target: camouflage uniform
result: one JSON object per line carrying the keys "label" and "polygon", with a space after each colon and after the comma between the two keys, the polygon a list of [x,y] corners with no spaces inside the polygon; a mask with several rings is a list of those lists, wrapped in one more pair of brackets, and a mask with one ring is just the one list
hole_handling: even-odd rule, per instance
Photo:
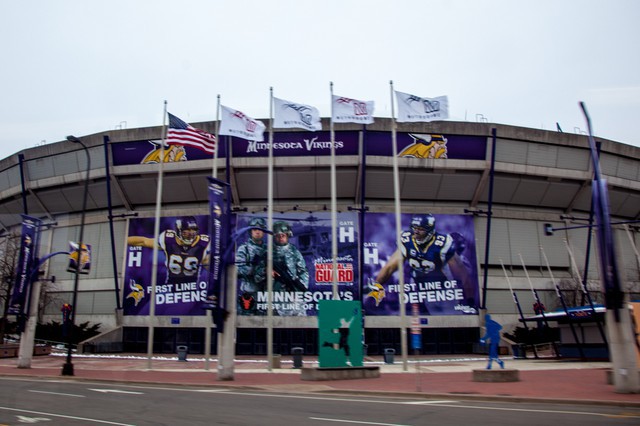
{"label": "camouflage uniform", "polygon": [[[305,261],[299,250],[294,246],[290,244],[282,246],[274,246],[273,261],[275,270],[276,268],[280,270],[287,271],[291,279],[295,280],[303,284],[305,288],[308,288],[309,274],[307,270]],[[281,316],[306,316],[306,310],[299,304],[292,306],[295,302],[282,302],[276,304],[275,312]],[[274,292],[289,292],[293,290],[286,285],[279,277],[274,277]]]}
{"label": "camouflage uniform", "polygon": [[252,239],[249,240],[240,246],[236,253],[236,259],[237,271],[241,292],[246,292],[253,293],[266,290],[266,243],[258,244]]}

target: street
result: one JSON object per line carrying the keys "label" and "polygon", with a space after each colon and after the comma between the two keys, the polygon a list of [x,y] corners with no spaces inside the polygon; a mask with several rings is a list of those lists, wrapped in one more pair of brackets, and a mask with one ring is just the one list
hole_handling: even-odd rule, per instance
{"label": "street", "polygon": [[435,425],[448,426],[468,424],[504,425],[533,426],[556,423],[588,425],[636,425],[640,423],[640,410],[633,408],[591,405],[546,404],[474,401],[458,399],[453,395],[449,398],[436,400],[386,397],[381,396],[305,393],[261,392],[247,389],[229,390],[221,388],[140,386],[66,380],[8,378],[4,377],[0,379],[0,425],[40,424],[53,425],[249,425],[345,425],[354,424],[377,425]]}

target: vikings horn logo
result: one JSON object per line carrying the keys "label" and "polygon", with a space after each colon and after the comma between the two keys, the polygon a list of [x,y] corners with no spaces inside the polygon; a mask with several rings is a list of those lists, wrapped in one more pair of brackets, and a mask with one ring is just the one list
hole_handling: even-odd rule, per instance
{"label": "vikings horn logo", "polygon": [[447,140],[443,135],[437,134],[408,134],[413,138],[414,142],[402,150],[398,155],[400,157],[404,157],[428,159],[448,158],[447,153]]}
{"label": "vikings horn logo", "polygon": [[[187,161],[186,151],[183,146],[171,145],[164,148],[164,163]],[[161,160],[162,150],[159,142],[149,141],[154,147],[152,150],[145,155],[140,164],[158,164]]]}
{"label": "vikings horn logo", "polygon": [[126,297],[126,299],[130,298],[134,299],[134,306],[137,306],[139,303],[144,297],[144,291],[143,287],[139,284],[138,284],[134,281],[136,280],[130,279],[130,287],[131,291]]}
{"label": "vikings horn logo", "polygon": [[376,307],[379,306],[380,302],[384,299],[385,296],[385,292],[384,288],[381,284],[377,283],[370,283],[369,282],[368,287],[370,291],[366,296],[368,299],[368,297],[372,297],[375,301]]}

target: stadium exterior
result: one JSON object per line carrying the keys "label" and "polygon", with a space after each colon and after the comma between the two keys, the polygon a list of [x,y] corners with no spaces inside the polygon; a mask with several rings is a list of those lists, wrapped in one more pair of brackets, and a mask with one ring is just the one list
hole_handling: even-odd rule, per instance
{"label": "stadium exterior", "polygon": [[[518,325],[520,316],[512,294],[516,293],[525,316],[533,315],[533,286],[549,311],[559,307],[554,280],[579,304],[584,302],[577,287],[587,266],[589,288],[595,301],[601,301],[595,240],[588,248],[590,215],[593,172],[587,136],[494,124],[446,121],[427,123],[398,123],[397,132],[405,147],[418,137],[446,142],[439,154],[426,153],[398,158],[402,215],[433,213],[437,217],[464,217],[473,225],[473,240],[467,245],[474,249],[478,291],[488,312],[509,331]],[[99,323],[104,334],[94,342],[100,347],[145,353],[150,315],[123,315],[129,284],[125,279],[127,267],[127,239],[132,221],[154,220],[159,166],[152,158],[163,131],[162,127],[114,130],[82,137],[91,158],[84,242],[92,246],[91,272],[81,277],[75,322]],[[76,241],[80,223],[87,162],[83,148],[65,140],[28,149],[0,161],[0,225],[7,233],[19,233],[23,214],[43,220],[39,256],[69,248],[69,241]],[[335,124],[337,192],[338,212],[355,215],[394,214],[394,184],[390,118],[377,118],[371,125]],[[274,221],[282,215],[301,219],[326,214],[331,204],[329,133],[275,130],[274,139]],[[609,189],[611,219],[614,224],[619,269],[628,298],[635,299],[640,293],[639,227],[632,223],[640,219],[640,148],[596,137],[601,151],[601,167]],[[267,144],[253,144],[226,136],[220,138],[220,155],[215,163],[218,178],[230,184],[227,200],[233,216],[267,215]],[[187,150],[186,161],[164,162],[161,217],[209,215],[208,177],[214,168],[211,157]],[[469,315],[442,315],[421,313],[422,353],[470,353],[480,336],[481,317],[477,309]],[[203,314],[155,315],[154,351],[174,352],[177,345],[187,344],[191,353],[204,353],[204,329],[212,322]],[[293,347],[303,347],[306,353],[317,353],[316,316],[274,316],[275,353],[288,354]],[[61,320],[60,306],[72,302],[73,274],[66,271],[68,259],[55,255],[42,268],[44,278],[56,277],[54,284],[49,282],[40,321]],[[379,313],[365,317],[365,339],[370,353],[381,353],[385,347],[399,348],[400,315]],[[237,354],[266,353],[266,316],[238,315],[237,320]],[[355,276],[358,299],[366,301],[368,284]],[[214,121],[192,125],[213,133]],[[546,222],[558,230],[551,235],[544,234]],[[487,228],[490,223],[490,244],[487,248]],[[323,118],[323,129],[329,129],[329,121]],[[490,193],[492,216],[488,221]],[[298,147],[308,154],[291,151]],[[395,236],[394,227],[385,231]]]}

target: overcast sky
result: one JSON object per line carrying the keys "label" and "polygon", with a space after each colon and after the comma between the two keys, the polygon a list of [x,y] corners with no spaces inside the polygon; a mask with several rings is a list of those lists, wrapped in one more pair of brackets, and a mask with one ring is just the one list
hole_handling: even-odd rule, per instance
{"label": "overcast sky", "polygon": [[375,102],[375,117],[391,116],[389,81],[393,79],[396,90],[424,97],[449,96],[451,121],[486,121],[555,131],[557,121],[565,132],[586,132],[586,125],[577,102],[585,101],[597,136],[640,147],[640,132],[636,129],[640,114],[640,1],[630,0],[438,0],[294,0],[106,0],[0,0],[0,38],[2,42],[2,65],[0,69],[0,159],[36,145],[61,141],[69,134],[82,136],[122,127],[131,128],[161,125],[164,99],[172,113],[189,122],[210,121],[216,118],[216,96],[221,95],[221,103],[256,118],[269,117],[269,87],[273,87],[275,97],[316,106],[325,117],[330,115],[330,81],[336,95]]}

